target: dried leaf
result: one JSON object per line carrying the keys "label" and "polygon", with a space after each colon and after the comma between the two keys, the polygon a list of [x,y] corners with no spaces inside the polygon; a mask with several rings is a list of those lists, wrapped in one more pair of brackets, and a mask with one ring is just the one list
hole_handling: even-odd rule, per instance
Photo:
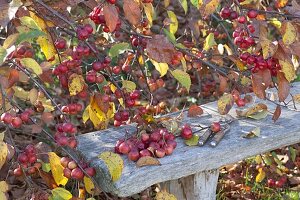
{"label": "dried leaf", "polygon": [[256,104],[253,106],[247,109],[245,116],[247,117],[252,115],[258,112],[265,111],[267,110],[267,105],[266,105],[262,103],[257,103],[259,104]]}
{"label": "dried leaf", "polygon": [[261,136],[260,135],[260,128],[259,127],[255,127],[253,130],[246,134],[241,137],[246,138],[248,138],[246,139],[257,137]]}
{"label": "dried leaf", "polygon": [[218,112],[222,115],[224,115],[228,113],[232,107],[234,103],[234,100],[232,94],[224,94],[218,101],[217,103],[218,107]]}
{"label": "dried leaf", "polygon": [[152,64],[154,65],[156,70],[160,73],[160,77],[162,77],[167,74],[167,72],[169,68],[168,64],[166,63],[159,63],[154,60],[151,59]]}
{"label": "dried leaf", "polygon": [[149,166],[156,165],[160,165],[160,163],[158,159],[150,156],[143,156],[145,157],[141,157],[136,163],[137,167]]}
{"label": "dried leaf", "polygon": [[272,120],[275,122],[278,120],[281,114],[281,106],[277,105],[276,109],[273,115]]}
{"label": "dried leaf", "polygon": [[113,182],[114,180],[114,182],[121,178],[123,167],[124,167],[124,163],[120,155],[112,152],[107,151],[102,153],[97,157],[102,160],[103,160],[107,167],[110,173]]}
{"label": "dried leaf", "polygon": [[266,38],[260,38],[260,44],[262,48],[263,58],[266,59],[273,56],[277,50],[278,46],[278,45],[275,44],[271,41]]}
{"label": "dried leaf", "polygon": [[279,101],[282,102],[287,98],[290,92],[290,87],[289,83],[284,74],[285,73],[279,72],[277,73],[278,85],[278,93]]}
{"label": "dried leaf", "polygon": [[155,199],[156,200],[177,200],[177,198],[175,197],[176,196],[165,191],[161,191],[157,193]]}
{"label": "dried leaf", "polygon": [[116,5],[106,4],[103,8],[103,13],[105,18],[106,24],[110,31],[111,32],[113,32],[115,29],[117,25],[119,19],[119,15],[117,10],[115,6]]}
{"label": "dried leaf", "polygon": [[268,114],[268,111],[267,110],[263,110],[261,111],[256,113],[248,116],[248,117],[256,120],[260,120],[266,118]]}
{"label": "dried leaf", "polygon": [[83,77],[81,76],[83,75],[79,75],[75,73],[73,73],[68,79],[68,84],[70,95],[71,96],[77,95],[78,93],[82,91],[85,85],[85,82]]}
{"label": "dried leaf", "polygon": [[203,111],[201,107],[195,104],[194,104],[190,106],[188,112],[188,117],[196,117],[203,114]]}
{"label": "dried leaf", "polygon": [[52,175],[49,173],[47,173],[43,171],[39,170],[39,173],[41,177],[46,184],[50,189],[54,189],[54,188],[58,187],[58,186],[55,182]]}
{"label": "dried leaf", "polygon": [[256,177],[255,180],[258,184],[259,183],[263,181],[266,176],[266,174],[263,170],[263,168],[259,168],[258,170],[259,172]]}
{"label": "dried leaf", "polygon": [[175,49],[173,45],[168,39],[168,38],[163,35],[154,35],[149,41],[146,48],[148,56],[152,59],[158,62],[171,64],[172,62],[173,56],[175,52]]}
{"label": "dried leaf", "polygon": [[210,14],[214,13],[217,8],[220,4],[220,0],[203,0],[203,3],[201,7],[200,8],[200,12],[203,13],[204,16],[210,15]]}
{"label": "dried leaf", "polygon": [[[68,177],[67,179],[63,174],[64,167],[61,165],[60,160],[61,158],[54,153],[54,152],[50,152],[48,153],[50,165],[52,174],[55,181],[57,185],[61,185],[65,186],[68,181]],[[56,190],[54,191],[60,191],[60,189]],[[52,193],[53,195],[53,192]]]}
{"label": "dried leaf", "polygon": [[219,88],[219,92],[222,93],[224,93],[228,88],[228,81],[227,83],[228,79],[228,78],[221,75],[219,75],[220,84]]}
{"label": "dried leaf", "polygon": [[29,97],[30,103],[34,105],[36,102],[38,98],[38,90],[34,88],[32,88],[29,92]]}
{"label": "dried leaf", "polygon": [[265,99],[266,97],[266,93],[265,91],[266,87],[263,83],[263,78],[261,74],[257,73],[253,73],[252,76],[252,83],[253,91],[257,97],[262,98],[260,99]]}
{"label": "dried leaf", "polygon": [[134,0],[124,0],[123,7],[125,17],[132,25],[137,26],[139,23],[140,25],[142,15],[141,12],[139,2]]}
{"label": "dried leaf", "polygon": [[192,137],[192,138],[189,139],[184,141],[187,146],[197,146],[198,145],[199,137],[199,136],[194,134]]}

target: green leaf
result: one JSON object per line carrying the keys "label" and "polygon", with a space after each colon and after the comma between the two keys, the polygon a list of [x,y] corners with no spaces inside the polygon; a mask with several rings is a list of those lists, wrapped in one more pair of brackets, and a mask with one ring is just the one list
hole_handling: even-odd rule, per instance
{"label": "green leaf", "polygon": [[184,71],[188,70],[187,69],[187,66],[185,58],[182,58],[181,61],[182,66]]}
{"label": "green leaf", "polygon": [[198,145],[199,137],[198,135],[193,135],[193,137],[187,140],[185,140],[185,144],[189,146],[197,146]]}
{"label": "green leaf", "polygon": [[17,45],[25,41],[29,41],[29,42],[33,40],[34,38],[38,38],[37,37],[46,35],[45,33],[39,30],[30,30],[32,31],[24,32],[20,33],[19,36],[16,41],[16,45]]}
{"label": "green leaf", "polygon": [[102,160],[103,160],[107,167],[110,173],[112,180],[113,181],[115,182],[116,181],[121,177],[123,168],[124,167],[124,163],[120,155],[112,152],[107,151],[102,153],[97,157]]}
{"label": "green leaf", "polygon": [[4,61],[7,54],[7,50],[0,45],[0,65],[2,65]]}
{"label": "green leaf", "polygon": [[293,162],[295,162],[296,156],[297,156],[297,152],[295,148],[291,147],[289,147],[290,156]]}
{"label": "green leaf", "polygon": [[199,8],[199,0],[190,0],[191,4],[197,8]]}
{"label": "green leaf", "polygon": [[24,17],[19,18],[21,22],[22,25],[27,26],[27,27],[32,29],[41,30],[41,29],[37,24],[32,18],[28,16],[24,16]]}
{"label": "green leaf", "polygon": [[24,58],[20,60],[21,65],[32,70],[35,74],[39,75],[43,73],[41,66],[33,59],[31,58]]}
{"label": "green leaf", "polygon": [[178,21],[176,16],[174,12],[172,11],[167,11],[168,16],[171,21],[170,23],[169,30],[170,28],[170,33],[175,34],[177,32],[178,26]]}
{"label": "green leaf", "polygon": [[162,76],[166,75],[167,71],[168,71],[169,67],[167,63],[159,63],[154,60],[151,60],[152,64],[154,65],[156,70],[160,73],[161,76],[159,77],[164,77]]}
{"label": "green leaf", "polygon": [[248,116],[248,117],[256,120],[260,120],[265,118],[268,114],[268,111],[267,110],[263,110],[263,111],[257,113],[253,115]]}
{"label": "green leaf", "polygon": [[173,71],[171,71],[171,73],[177,81],[181,84],[189,91],[191,84],[191,79],[189,74],[181,70],[177,69]]}
{"label": "green leaf", "polygon": [[48,163],[42,162],[42,170],[45,172],[50,172],[51,170],[51,168],[50,163]]}
{"label": "green leaf", "polygon": [[52,194],[51,199],[54,200],[68,200],[72,198],[72,194],[67,190],[63,188],[59,187],[56,188],[51,191]]}
{"label": "green leaf", "polygon": [[121,42],[123,43],[118,43],[112,46],[110,50],[109,51],[109,55],[112,59],[113,58],[124,52],[129,49],[131,49],[129,43]]}
{"label": "green leaf", "polygon": [[213,33],[210,33],[206,38],[205,40],[203,49],[207,51],[212,47],[218,44],[215,42],[214,35]]}
{"label": "green leaf", "polygon": [[131,92],[135,90],[136,88],[136,84],[134,82],[126,80],[122,80],[122,88],[129,92]]}
{"label": "green leaf", "polygon": [[175,34],[170,33],[167,29],[163,28],[164,33],[167,37],[171,43],[176,44],[176,39],[174,35]]}
{"label": "green leaf", "polygon": [[188,9],[188,5],[187,0],[179,0],[182,7],[183,7],[185,14],[187,14]]}

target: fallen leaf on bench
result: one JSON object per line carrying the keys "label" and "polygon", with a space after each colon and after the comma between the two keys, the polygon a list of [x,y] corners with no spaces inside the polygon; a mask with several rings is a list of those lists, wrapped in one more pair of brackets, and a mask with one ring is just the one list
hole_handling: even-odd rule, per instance
{"label": "fallen leaf on bench", "polygon": [[58,156],[53,152],[50,152],[48,153],[50,165],[52,174],[55,181],[57,185],[61,185],[65,186],[68,181],[68,177],[67,179],[63,174],[64,167],[61,165],[60,160],[61,158]]}
{"label": "fallen leaf on bench", "polygon": [[267,106],[266,105],[262,103],[259,103],[254,105],[249,108],[241,110],[240,109],[236,109],[236,112],[239,117],[248,117],[252,115],[256,115],[255,114],[265,110],[267,110]]}
{"label": "fallen leaf on bench", "polygon": [[218,112],[222,115],[224,115],[228,113],[232,107],[234,103],[234,100],[232,94],[224,94],[218,101],[217,103],[218,107]]}
{"label": "fallen leaf on bench", "polygon": [[123,167],[124,167],[124,163],[120,155],[112,152],[107,151],[102,153],[97,157],[104,161],[110,173],[111,177],[114,182],[121,178]]}
{"label": "fallen leaf on bench", "polygon": [[185,140],[185,144],[189,146],[197,146],[198,145],[199,137],[198,135],[193,135],[192,138],[191,138],[187,140]]}
{"label": "fallen leaf on bench", "polygon": [[191,105],[188,111],[188,117],[196,117],[204,113],[203,112],[203,111],[201,107],[195,104]]}
{"label": "fallen leaf on bench", "polygon": [[149,156],[144,156],[146,157],[141,157],[137,162],[137,164],[136,162],[137,167],[149,166],[156,165],[160,165],[160,164],[159,160],[153,157]]}
{"label": "fallen leaf on bench", "polygon": [[241,137],[246,138],[248,138],[246,139],[257,137],[260,135],[260,128],[258,127],[254,128],[253,130],[246,134]]}
{"label": "fallen leaf on bench", "polygon": [[259,168],[258,170],[259,172],[256,177],[255,181],[258,183],[263,181],[266,175],[266,174],[263,170],[263,168]]}
{"label": "fallen leaf on bench", "polygon": [[157,193],[155,199],[158,200],[177,200],[177,198],[175,197],[176,196],[165,191],[161,191]]}
{"label": "fallen leaf on bench", "polygon": [[83,183],[84,181],[84,186],[86,190],[88,193],[93,195],[94,193],[95,186],[94,185],[92,181],[89,177],[85,176],[84,175]]}
{"label": "fallen leaf on bench", "polygon": [[267,110],[263,110],[263,111],[257,113],[253,115],[248,116],[248,117],[256,120],[260,120],[265,118],[266,116],[267,118],[268,112]]}

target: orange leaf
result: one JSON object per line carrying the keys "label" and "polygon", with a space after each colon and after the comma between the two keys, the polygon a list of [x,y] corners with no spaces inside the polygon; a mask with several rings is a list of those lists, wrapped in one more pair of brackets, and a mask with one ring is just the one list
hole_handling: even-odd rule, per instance
{"label": "orange leaf", "polygon": [[139,2],[134,0],[124,0],[123,7],[125,17],[132,25],[137,26],[141,21],[141,12],[139,4]]}
{"label": "orange leaf", "polygon": [[188,111],[188,117],[196,117],[204,113],[203,112],[203,111],[201,107],[196,105],[197,104],[192,104],[194,105],[191,105]]}
{"label": "orange leaf", "polygon": [[106,24],[110,31],[111,32],[113,32],[115,29],[117,25],[119,18],[118,12],[115,6],[113,5],[105,5],[103,8],[103,13],[105,18]]}
{"label": "orange leaf", "polygon": [[283,72],[278,72],[277,76],[278,82],[278,93],[279,101],[281,102],[285,100],[288,96],[290,92],[290,86],[288,81],[285,76]]}

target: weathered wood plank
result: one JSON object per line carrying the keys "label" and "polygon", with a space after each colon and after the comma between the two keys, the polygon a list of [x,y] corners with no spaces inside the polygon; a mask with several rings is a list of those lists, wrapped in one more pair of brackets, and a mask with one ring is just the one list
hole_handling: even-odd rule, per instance
{"label": "weathered wood plank", "polygon": [[200,172],[197,173],[192,175],[175,180],[172,180],[165,183],[167,188],[170,193],[176,196],[178,200],[215,200],[216,198],[216,194],[217,184],[219,175],[219,171],[218,169],[216,170],[212,170]]}
{"label": "weathered wood plank", "polygon": [[[212,169],[216,169],[224,165],[237,162],[248,157],[269,151],[278,148],[300,142],[300,128],[299,123],[300,113],[283,108],[281,118],[275,123],[273,123],[271,114],[264,119],[258,121],[249,119],[245,120],[237,120],[231,124],[231,131],[225,136],[217,147],[213,148],[208,145],[201,147],[187,147],[179,137],[177,140],[178,144],[173,154],[160,159],[162,166],[150,166],[139,168],[136,167],[134,162],[130,161],[123,155],[125,166],[123,170],[122,177],[114,183],[110,180],[108,171],[104,163],[96,157],[103,151],[112,150],[116,141],[124,136],[126,131],[132,132],[135,130],[134,126],[128,126],[85,134],[79,137],[79,146],[78,148],[86,159],[91,161],[91,164],[97,168],[97,181],[104,191],[113,193],[123,197],[132,195],[141,191],[154,184],[184,177],[203,171]],[[185,118],[188,123],[195,124],[209,125],[211,122],[216,121],[220,118],[216,111],[216,101],[202,106],[205,112],[201,117],[195,118]],[[261,128],[261,136],[253,139],[247,139],[240,137],[247,132],[253,130],[257,125]],[[294,94],[300,94],[300,84],[296,83],[291,92]],[[272,112],[276,106],[268,101],[264,101]],[[233,117],[235,114],[235,108],[230,113]]]}

